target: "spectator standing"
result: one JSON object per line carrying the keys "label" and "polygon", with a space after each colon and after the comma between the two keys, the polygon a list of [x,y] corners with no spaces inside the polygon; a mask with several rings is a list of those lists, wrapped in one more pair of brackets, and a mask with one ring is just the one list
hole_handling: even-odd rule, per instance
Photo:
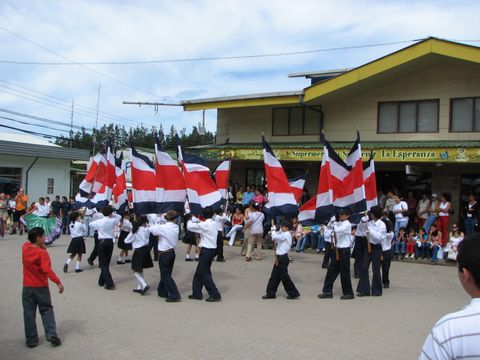
{"label": "spectator standing", "polygon": [[429,213],[428,217],[423,226],[426,232],[429,233],[430,229],[430,226],[436,221],[438,214],[438,208],[440,203],[438,200],[437,194],[436,193],[432,193],[430,203]]}
{"label": "spectator standing", "polygon": [[62,222],[62,230],[63,234],[67,234],[67,231],[69,234],[69,213],[71,209],[71,205],[66,196],[63,196],[62,199],[60,209],[61,216]]}
{"label": "spectator standing", "polygon": [[393,213],[395,217],[395,235],[398,236],[399,229],[403,227],[403,228],[407,228],[409,222],[408,213],[408,206],[406,202],[401,199],[398,195],[394,195],[393,200],[394,198],[395,204],[392,209]]}
{"label": "spectator standing", "polygon": [[448,231],[449,217],[451,210],[452,212],[451,198],[450,194],[445,192],[441,194],[440,198],[440,202],[437,221],[438,227],[442,234],[441,242],[442,248],[447,244]]}
{"label": "spectator standing", "polygon": [[60,196],[57,195],[53,201],[51,202],[50,206],[52,210],[53,215],[58,218],[61,218],[60,214],[61,212],[61,207]]}
{"label": "spectator standing", "polygon": [[240,186],[238,190],[238,191],[235,192],[235,203],[238,204],[243,204],[244,200],[243,199],[243,187]]}
{"label": "spectator standing", "polygon": [[0,196],[0,235],[3,240],[6,231],[8,215],[8,204],[5,193],[1,193]]}
{"label": "spectator standing", "polygon": [[477,197],[473,193],[469,195],[468,202],[464,208],[464,225],[465,235],[468,236],[472,235],[478,228],[478,223],[480,219],[480,206],[477,202]]}
{"label": "spectator standing", "polygon": [[247,185],[246,187],[246,191],[243,193],[241,202],[244,207],[248,206],[248,205],[252,200],[253,202],[253,198],[255,195],[253,191],[252,191],[250,186]]}
{"label": "spectator standing", "polygon": [[418,200],[414,197],[414,193],[410,190],[407,195],[407,199],[406,201],[408,208],[408,215],[410,227],[411,227],[418,223],[416,214]]}
{"label": "spectator standing", "polygon": [[418,225],[420,229],[421,228],[423,227],[429,215],[430,201],[426,192],[422,193],[422,197],[418,202],[416,209],[416,213],[418,221]]}
{"label": "spectator standing", "polygon": [[247,262],[251,261],[251,256],[253,248],[256,244],[256,248],[255,252],[256,256],[256,260],[262,260],[261,252],[263,235],[263,228],[264,214],[260,210],[259,204],[255,203],[251,206],[251,210],[249,214],[249,219],[246,223],[245,227],[249,229],[248,244],[245,259]]}
{"label": "spectator standing", "polygon": [[11,233],[11,234],[15,234],[18,227],[21,236],[22,234],[23,236],[24,225],[20,222],[20,218],[24,215],[26,214],[28,200],[28,196],[24,193],[24,189],[20,188],[15,198],[15,211],[13,215],[13,229]]}
{"label": "spectator standing", "polygon": [[393,223],[395,223],[395,217],[393,213],[393,207],[395,206],[396,202],[394,196],[395,198],[394,192],[390,190],[390,191],[387,192],[387,197],[385,201],[385,205],[384,210],[385,211],[388,213],[388,216],[392,222]]}

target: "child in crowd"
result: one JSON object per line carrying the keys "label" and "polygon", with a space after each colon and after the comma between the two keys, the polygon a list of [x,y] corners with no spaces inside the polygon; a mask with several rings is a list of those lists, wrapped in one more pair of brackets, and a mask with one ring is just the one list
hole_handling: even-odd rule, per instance
{"label": "child in crowd", "polygon": [[23,279],[22,299],[24,318],[24,324],[26,341],[26,345],[30,348],[36,347],[39,341],[36,324],[36,312],[38,307],[46,335],[46,339],[53,346],[57,346],[61,345],[61,340],[57,337],[55,318],[48,285],[48,278],[58,286],[59,293],[63,293],[64,287],[59,279],[51,268],[51,261],[45,245],[45,231],[39,227],[34,227],[28,231],[28,242],[25,242],[22,247]]}
{"label": "child in crowd", "polygon": [[428,236],[423,228],[419,228],[418,234],[415,240],[415,257],[417,260],[420,256],[423,260],[424,259],[428,257],[428,250],[427,246],[428,240]]}
{"label": "child in crowd", "polygon": [[406,246],[407,236],[405,227],[401,227],[399,230],[398,235],[395,242],[395,260],[399,260],[398,259],[400,255],[402,260],[405,258]]}
{"label": "child in crowd", "polygon": [[77,256],[77,260],[75,268],[75,272],[79,273],[83,271],[80,267],[82,256],[86,252],[85,241],[83,235],[86,230],[81,212],[74,211],[70,215],[70,225],[69,225],[71,240],[67,250],[67,253],[71,254],[65,262],[63,269],[64,273],[68,273],[68,267],[70,262]]}
{"label": "child in crowd", "polygon": [[415,240],[417,236],[417,235],[413,228],[410,228],[409,233],[407,237],[406,246],[406,257],[408,258],[412,258],[414,257],[415,247]]}
{"label": "child in crowd", "polygon": [[123,264],[131,262],[128,252],[132,250],[132,244],[126,244],[125,241],[126,238],[132,229],[133,226],[130,217],[130,213],[127,211],[125,211],[122,216],[122,218],[119,223],[120,232],[117,245],[120,250],[119,256],[116,264]]}
{"label": "child in crowd", "polygon": [[456,259],[458,251],[458,246],[460,243],[464,238],[464,234],[460,229],[457,223],[452,224],[452,230],[449,235],[449,241],[446,246],[445,250],[447,257],[449,260],[456,261]]}
{"label": "child in crowd", "polygon": [[430,229],[428,243],[428,247],[431,252],[431,256],[432,262],[433,265],[437,264],[438,259],[442,259],[442,249],[441,247],[442,235],[441,231],[439,231],[436,224],[435,223],[430,226]]}

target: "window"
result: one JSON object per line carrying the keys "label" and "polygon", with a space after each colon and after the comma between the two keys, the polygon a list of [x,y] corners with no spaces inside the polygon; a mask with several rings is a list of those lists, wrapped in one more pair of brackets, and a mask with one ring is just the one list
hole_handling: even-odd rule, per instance
{"label": "window", "polygon": [[17,191],[21,186],[21,174],[22,168],[16,168],[0,167],[0,193],[4,193],[8,195],[15,196]]}
{"label": "window", "polygon": [[53,194],[54,192],[54,178],[48,178],[47,181],[47,194]]}
{"label": "window", "polygon": [[262,185],[264,184],[265,176],[264,169],[258,169],[249,168],[246,172],[246,185],[251,185],[253,184],[258,185]]}
{"label": "window", "polygon": [[475,98],[463,98],[451,99],[450,110],[451,108],[450,131],[453,132],[472,132],[470,131],[479,132],[480,130],[480,96]]}
{"label": "window", "polygon": [[420,100],[418,101],[384,102],[378,104],[378,133],[405,133],[428,132],[438,132],[439,104],[439,100]]}
{"label": "window", "polygon": [[320,134],[320,126],[321,116],[320,112],[311,108],[301,107],[289,107],[285,108],[273,108],[272,131],[272,135],[276,136],[299,135],[316,135]]}

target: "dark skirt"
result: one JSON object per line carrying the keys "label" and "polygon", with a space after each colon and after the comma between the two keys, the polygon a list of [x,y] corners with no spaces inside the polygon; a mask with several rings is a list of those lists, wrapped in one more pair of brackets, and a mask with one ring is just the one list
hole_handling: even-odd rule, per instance
{"label": "dark skirt", "polygon": [[76,238],[72,238],[67,250],[67,253],[72,254],[85,254],[86,252],[85,241],[83,237],[74,237]]}
{"label": "dark skirt", "polygon": [[140,248],[136,248],[133,253],[131,266],[132,270],[137,271],[135,272],[140,272],[144,269],[153,267],[153,262],[150,253],[149,249],[150,250],[148,245],[147,245]]}
{"label": "dark skirt", "polygon": [[125,241],[124,241],[129,234],[129,232],[121,230],[120,234],[118,238],[118,243],[117,245],[119,249],[126,250],[132,250],[132,244],[130,243],[126,244]]}
{"label": "dark skirt", "polygon": [[196,236],[195,233],[192,232],[187,230],[187,231],[183,238],[183,243],[188,244],[195,245],[197,244],[196,240]]}

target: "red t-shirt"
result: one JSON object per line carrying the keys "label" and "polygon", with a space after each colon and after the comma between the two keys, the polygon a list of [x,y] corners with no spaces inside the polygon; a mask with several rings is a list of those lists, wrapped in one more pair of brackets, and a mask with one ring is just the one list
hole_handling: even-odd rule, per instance
{"label": "red t-shirt", "polygon": [[51,268],[51,261],[47,250],[41,248],[30,242],[25,242],[22,247],[23,278],[23,286],[28,287],[48,287],[48,278],[57,285],[61,283],[60,279],[56,275]]}

